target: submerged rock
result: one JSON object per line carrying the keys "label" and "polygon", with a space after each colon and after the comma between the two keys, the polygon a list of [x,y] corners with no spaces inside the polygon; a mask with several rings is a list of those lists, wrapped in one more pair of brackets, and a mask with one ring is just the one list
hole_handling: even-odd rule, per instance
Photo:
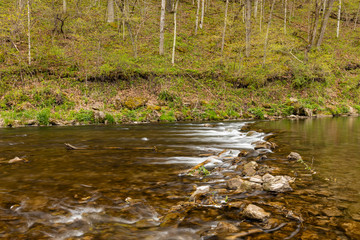
{"label": "submerged rock", "polygon": [[266,220],[271,214],[267,212],[263,209],[262,208],[252,204],[250,204],[244,209],[243,214],[243,216],[249,219],[257,220],[262,221]]}
{"label": "submerged rock", "polygon": [[294,181],[293,180],[291,177],[285,176],[273,176],[270,174],[265,174],[263,177],[263,182],[264,182],[263,186],[264,190],[274,192],[282,192],[293,191],[293,190],[290,185],[290,181]]}
{"label": "submerged rock", "polygon": [[215,230],[218,232],[222,232],[235,233],[239,231],[239,228],[232,224],[227,222],[219,222]]}
{"label": "submerged rock", "polygon": [[296,160],[297,161],[302,159],[301,155],[300,154],[295,152],[291,152],[287,157],[288,160]]}
{"label": "submerged rock", "polygon": [[336,217],[343,216],[342,212],[337,208],[335,207],[331,207],[329,208],[323,209],[322,212],[329,217]]}
{"label": "submerged rock", "polygon": [[359,222],[352,221],[348,222],[341,224],[341,226],[345,231],[345,233],[349,238],[354,239],[360,239],[360,222]]}

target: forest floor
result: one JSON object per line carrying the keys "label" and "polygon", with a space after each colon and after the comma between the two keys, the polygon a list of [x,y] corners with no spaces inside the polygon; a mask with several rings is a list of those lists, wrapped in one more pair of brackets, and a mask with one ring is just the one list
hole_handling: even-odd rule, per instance
{"label": "forest floor", "polygon": [[[14,20],[14,25],[20,28],[10,36],[0,35],[4,43],[0,49],[0,126],[113,123],[168,121],[218,121],[226,119],[274,119],[291,115],[310,116],[323,115],[334,116],[360,113],[360,51],[359,28],[355,28],[353,20],[357,9],[356,3],[347,3],[340,38],[336,37],[336,16],[330,19],[322,49],[313,49],[306,55],[307,37],[307,16],[310,5],[290,1],[287,32],[283,31],[282,4],[276,5],[269,36],[266,64],[263,66],[264,40],[270,6],[265,5],[262,26],[258,19],[253,19],[250,57],[245,57],[245,27],[242,18],[242,8],[236,1],[230,4],[224,52],[220,51],[224,11],[224,1],[209,1],[204,21],[204,27],[194,34],[194,5],[189,1],[181,2],[178,11],[178,26],[175,65],[170,64],[173,34],[173,14],[167,14],[165,30],[165,56],[158,55],[158,32],[159,10],[156,1],[149,1],[148,5],[134,6],[132,16],[128,20],[133,32],[123,29],[122,22],[107,24],[101,16],[106,6],[70,8],[64,27],[60,32],[56,21],[52,21],[53,15],[66,19],[55,9],[61,9],[61,5],[51,8],[44,3],[33,6],[33,13],[37,20],[33,24],[32,64],[27,63],[27,38],[25,20]],[[12,15],[10,1],[4,15]],[[41,14],[47,8],[48,14]]]}

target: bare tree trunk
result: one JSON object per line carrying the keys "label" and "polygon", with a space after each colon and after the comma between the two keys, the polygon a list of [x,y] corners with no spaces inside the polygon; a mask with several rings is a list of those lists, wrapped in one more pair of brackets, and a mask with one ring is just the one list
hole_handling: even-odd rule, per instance
{"label": "bare tree trunk", "polygon": [[339,0],[338,11],[337,27],[337,33],[336,35],[338,39],[339,37],[340,28],[341,12],[341,8],[342,2],[343,1]]}
{"label": "bare tree trunk", "polygon": [[30,20],[31,16],[30,15],[31,11],[30,13],[30,0],[27,0],[27,9],[28,25],[28,64],[31,65],[31,37]]}
{"label": "bare tree trunk", "polygon": [[107,22],[109,23],[113,23],[114,21],[114,0],[108,0],[107,5]]}
{"label": "bare tree trunk", "polygon": [[358,21],[358,17],[360,9],[360,3],[359,1],[359,5],[355,20],[354,25],[354,31],[356,29],[357,21]]}
{"label": "bare tree trunk", "polygon": [[200,4],[200,0],[197,0],[197,4],[196,19],[195,32],[195,36],[197,34],[198,26],[199,14]]}
{"label": "bare tree trunk", "polygon": [[202,9],[201,16],[200,25],[200,29],[204,28],[203,27],[204,16],[205,6],[205,0],[202,0]]}
{"label": "bare tree trunk", "polygon": [[263,11],[263,0],[260,0],[260,15],[259,19],[260,17],[259,22],[259,30],[261,33],[262,29],[262,25]]}
{"label": "bare tree trunk", "polygon": [[67,11],[67,1],[65,0],[63,0],[63,13],[66,13]]}
{"label": "bare tree trunk", "polygon": [[316,0],[315,3],[315,16],[314,23],[312,27],[312,31],[310,36],[310,44],[309,51],[315,43],[316,39],[318,26],[320,17],[321,5],[321,1]]}
{"label": "bare tree trunk", "polygon": [[160,38],[159,53],[160,55],[164,55],[164,33],[165,17],[165,10],[166,0],[162,0],[161,5],[161,9],[160,26]]}
{"label": "bare tree trunk", "polygon": [[287,34],[287,28],[286,30],[287,24],[287,0],[285,0],[284,7],[284,34]]}
{"label": "bare tree trunk", "polygon": [[271,24],[272,15],[275,3],[276,0],[273,0],[271,7],[269,18],[267,29],[264,45],[264,52],[263,63],[262,65],[264,66],[266,62],[266,57],[268,42],[269,31]]}
{"label": "bare tree trunk", "polygon": [[174,65],[175,55],[176,42],[177,26],[177,19],[176,19],[178,4],[178,0],[176,0],[174,12],[174,37],[173,42],[172,59],[172,65]]}
{"label": "bare tree trunk", "polygon": [[245,18],[246,24],[246,57],[248,57],[250,56],[250,52],[251,44],[250,46],[251,34],[251,0],[246,0],[246,20]]}
{"label": "bare tree trunk", "polygon": [[221,52],[222,55],[223,53],[225,38],[226,30],[227,20],[227,16],[228,10],[229,0],[226,0],[225,12],[224,21],[224,25],[222,37]]}
{"label": "bare tree trunk", "polygon": [[320,46],[323,40],[326,28],[328,21],[332,8],[333,4],[335,0],[329,0],[328,3],[321,26],[318,40],[317,41],[317,45],[316,43],[317,48],[320,48]]}
{"label": "bare tree trunk", "polygon": [[260,0],[255,0],[254,5],[254,17],[256,20],[258,8],[258,1]]}

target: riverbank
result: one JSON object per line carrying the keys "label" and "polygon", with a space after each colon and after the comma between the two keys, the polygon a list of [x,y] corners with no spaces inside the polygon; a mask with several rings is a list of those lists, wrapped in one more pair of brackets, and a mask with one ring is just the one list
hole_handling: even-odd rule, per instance
{"label": "riverbank", "polygon": [[43,75],[36,75],[20,81],[16,80],[14,76],[7,81],[3,81],[3,85],[12,84],[12,87],[6,90],[0,100],[0,126],[29,126],[103,124],[116,124],[136,122],[210,121],[250,119],[278,119],[294,115],[302,117],[354,115],[359,113],[360,107],[356,90],[348,95],[342,94],[342,88],[333,86],[327,87],[315,82],[309,88],[299,89],[292,87],[291,83],[279,81],[270,82],[266,85],[258,88],[237,86],[220,76],[197,76],[198,78],[188,75],[173,78],[164,76],[160,78],[152,77],[146,80],[139,78],[130,79],[126,81],[105,82],[96,80],[89,81],[79,80],[58,80],[53,76],[46,80]]}

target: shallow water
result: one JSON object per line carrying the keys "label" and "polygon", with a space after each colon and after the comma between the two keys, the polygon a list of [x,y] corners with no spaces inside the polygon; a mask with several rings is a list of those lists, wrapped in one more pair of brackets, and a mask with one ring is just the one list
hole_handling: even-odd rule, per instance
{"label": "shallow water", "polygon": [[[206,127],[202,124],[173,124],[106,126],[60,127],[43,127],[8,129],[0,129],[0,157],[4,161],[0,166],[1,179],[0,184],[0,236],[13,239],[26,238],[46,238],[65,239],[69,237],[96,236],[105,239],[136,239],[142,236],[153,238],[164,235],[163,239],[177,231],[179,236],[187,236],[191,239],[198,237],[195,230],[189,228],[169,229],[158,227],[160,223],[158,217],[179,201],[186,200],[193,190],[192,185],[185,183],[191,181],[177,176],[180,171],[203,161],[206,157],[199,157],[200,153],[219,152],[226,148],[233,149],[226,154],[233,157],[242,149],[252,149],[251,142],[261,139],[265,135],[260,133],[249,137],[239,131],[245,123],[225,123],[212,127]],[[88,150],[70,151],[65,149],[64,143],[69,143],[78,147],[89,147],[97,150]],[[28,163],[9,164],[5,162],[17,156],[28,159]],[[141,201],[134,206],[125,200],[129,197]],[[158,151],[141,150],[136,148],[157,146]],[[104,147],[121,147],[126,149],[120,150],[100,150]]]}
{"label": "shallow water", "polygon": [[[274,134],[274,140],[279,146],[264,163],[278,168],[279,174],[287,174],[297,177],[295,192],[275,195],[259,191],[229,196],[229,202],[254,202],[273,212],[279,224],[271,230],[249,235],[246,239],[311,239],[313,233],[322,239],[347,238],[345,230],[340,227],[343,222],[354,221],[359,213],[359,166],[360,118],[338,118],[292,121],[258,122],[255,127],[267,130],[249,134],[239,131],[246,122],[232,122],[218,123],[210,127],[203,124],[156,124],[111,126],[43,127],[8,129],[0,129],[0,238],[7,239],[197,239],[211,237],[220,221],[235,224],[242,231],[253,230],[259,224],[242,220],[239,211],[213,205],[196,207],[169,224],[163,225],[164,216],[181,201],[188,201],[195,185],[211,185],[222,189],[224,185],[221,174],[198,178],[180,175],[187,169],[207,159],[203,154],[223,152],[222,157],[235,157],[242,149],[254,149],[251,143],[262,139],[270,134]],[[300,163],[288,162],[285,158],[290,151],[297,151],[303,156],[305,161],[315,169],[317,173],[314,177]],[[304,222],[293,221],[288,216],[284,217],[278,206],[285,208],[304,218]],[[17,156],[28,159],[27,163],[8,164],[8,160]],[[340,214],[333,216],[324,213],[327,207],[336,207]],[[66,150],[64,143],[69,143],[77,147],[91,148],[88,150]],[[214,233],[221,239],[230,235]],[[141,149],[156,146],[157,151]],[[214,196],[224,203],[224,196]],[[120,147],[124,149],[105,149],[105,147]]]}
{"label": "shallow water", "polygon": [[292,151],[300,153],[307,164],[311,166],[317,173],[315,176],[313,189],[325,188],[329,190],[335,195],[331,197],[338,201],[340,205],[346,207],[346,212],[352,215],[360,215],[360,117],[340,117],[338,118],[329,118],[275,121],[259,122],[256,126],[267,130],[276,133],[277,137],[274,141],[279,145],[282,152],[278,152],[274,154],[280,158],[286,158],[286,154]]}

